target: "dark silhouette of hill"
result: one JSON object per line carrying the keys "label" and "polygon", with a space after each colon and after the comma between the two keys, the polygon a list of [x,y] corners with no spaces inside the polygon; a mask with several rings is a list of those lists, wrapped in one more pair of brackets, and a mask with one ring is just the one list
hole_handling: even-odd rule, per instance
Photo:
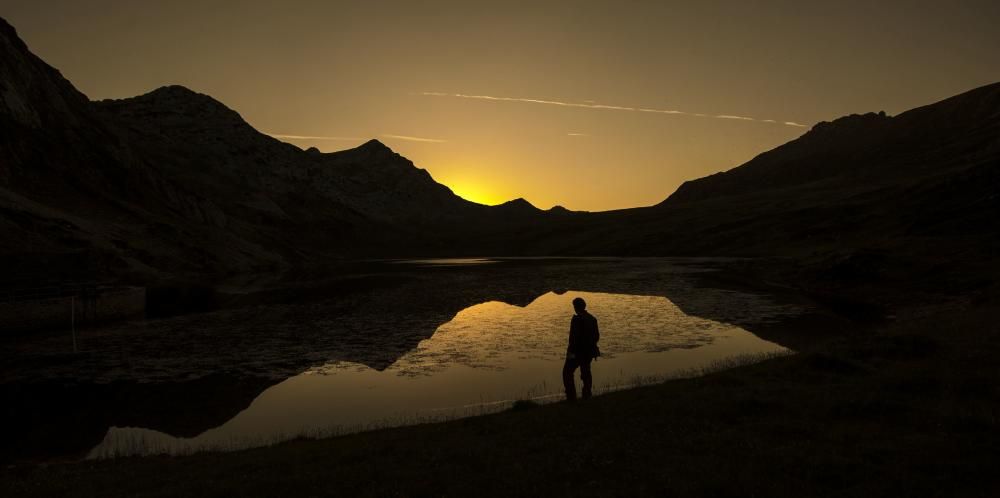
{"label": "dark silhouette of hill", "polygon": [[756,157],[740,167],[683,184],[664,204],[688,202],[724,196],[741,195],[820,183],[849,184],[854,187],[877,187],[884,182],[897,183],[903,175],[911,181],[969,167],[996,158],[997,137],[1000,130],[1000,84],[993,84],[892,117],[879,113],[846,116],[830,122],[821,122],[800,138]]}
{"label": "dark silhouette of hill", "polygon": [[256,131],[235,112],[209,96],[171,85],[134,98],[91,102],[57,72],[30,52],[11,26],[0,20],[0,84],[5,92],[0,114],[3,136],[0,145],[0,227],[5,235],[0,252],[12,266],[2,279],[9,283],[124,278],[132,280],[211,279],[236,274],[279,271],[293,267],[316,267],[347,257],[427,255],[462,252],[460,242],[468,232],[509,229],[541,212],[523,200],[492,208],[464,200],[376,139],[342,152],[305,151]]}
{"label": "dark silhouette of hill", "polygon": [[506,214],[510,216],[531,216],[541,213],[542,211],[523,198],[519,198],[503,203],[497,206],[497,210],[501,210]]}
{"label": "dark silhouette of hill", "polygon": [[105,119],[97,109],[55,70],[29,52],[12,27],[0,20],[0,81],[4,97],[0,104],[0,225],[4,234],[0,247],[6,265],[2,280],[36,283],[51,280],[91,279],[136,274],[152,278],[203,272],[216,262],[229,261],[248,269],[248,261],[274,266],[281,261],[271,251],[250,245],[229,233],[210,228],[224,221],[223,214],[214,201],[197,195],[159,172],[154,161],[125,140],[121,127]]}
{"label": "dark silhouette of hill", "polygon": [[2,278],[5,282],[84,279],[121,279],[144,282],[183,279],[207,282],[236,275],[325,267],[345,258],[389,256],[574,255],[777,255],[824,260],[823,265],[845,264],[857,271],[877,271],[890,253],[920,264],[941,264],[949,258],[983,262],[997,249],[1000,145],[1000,84],[990,85],[895,116],[871,113],[820,123],[802,136],[731,170],[688,182],[657,206],[598,213],[572,212],[559,207],[543,212],[522,198],[492,207],[466,201],[377,140],[343,152],[305,151],[258,132],[231,109],[210,97],[179,86],[167,86],[135,98],[90,102],[57,72],[30,53],[11,26],[0,22],[0,131],[0,231],[0,253],[11,268]]}
{"label": "dark silhouette of hill", "polygon": [[460,215],[479,206],[456,196],[446,187],[433,181],[429,174],[374,139],[352,150],[326,154],[303,150],[256,131],[234,111],[208,96],[177,86],[168,86],[131,99],[99,101],[96,106],[111,121],[123,126],[127,141],[142,151],[147,159],[155,162],[160,173],[211,198],[237,202],[263,221],[295,222],[316,217],[316,209],[326,209],[340,218],[362,217],[370,221],[393,223],[419,223],[434,219]]}
{"label": "dark silhouette of hill", "polygon": [[916,270],[955,263],[988,265],[997,252],[1000,223],[1000,84],[993,84],[892,117],[880,114],[854,115],[818,124],[798,139],[764,153],[737,168],[686,183],[662,203],[652,207],[594,214],[583,223],[573,220],[568,231],[580,235],[566,252],[598,254],[788,256],[834,265],[845,262],[865,267],[864,272],[879,272],[885,260],[908,261]]}

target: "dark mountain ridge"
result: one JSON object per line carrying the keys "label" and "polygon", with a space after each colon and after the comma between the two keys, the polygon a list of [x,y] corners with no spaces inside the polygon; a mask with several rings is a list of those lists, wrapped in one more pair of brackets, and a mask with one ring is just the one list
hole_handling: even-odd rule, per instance
{"label": "dark mountain ridge", "polygon": [[1000,150],[1000,84],[993,84],[894,116],[871,112],[820,123],[799,138],[760,155],[740,167],[686,183],[657,206],[596,213],[573,212],[557,206],[544,212],[521,198],[493,207],[464,200],[376,139],[344,152],[305,151],[254,130],[238,113],[210,97],[179,86],[167,86],[134,98],[90,102],[55,70],[30,53],[11,26],[0,20],[0,226],[0,254],[10,266],[1,279],[6,283],[106,279],[147,282],[180,279],[210,282],[241,275],[327,267],[345,259],[367,257],[523,255],[686,255],[795,256],[852,252],[908,252],[930,260],[961,252],[981,259],[996,247]]}
{"label": "dark mountain ridge", "polygon": [[953,168],[959,168],[995,153],[1000,125],[1000,83],[978,88],[940,102],[908,111],[894,117],[887,116],[884,112],[845,116],[830,122],[820,122],[800,138],[767,152],[736,168],[685,183],[662,204],[696,201],[724,195],[738,195],[823,181],[861,183],[894,182],[901,178],[944,173]]}
{"label": "dark mountain ridge", "polygon": [[[134,98],[91,102],[56,71],[29,52],[12,27],[0,21],[0,105],[0,126],[4,133],[0,145],[0,227],[5,235],[0,252],[12,267],[1,278],[10,285],[46,281],[126,279],[143,281],[182,278],[200,279],[252,272],[280,272],[296,266],[316,266],[351,257],[426,255],[463,251],[459,243],[467,233],[511,226],[510,209],[489,207],[466,201],[376,139],[342,152],[305,151],[254,130],[239,114],[213,98],[179,86],[167,86]],[[521,212],[515,219],[531,218],[534,212]]]}
{"label": "dark mountain ridge", "polygon": [[571,230],[579,235],[575,245],[595,254],[783,257],[804,269],[795,279],[817,285],[841,285],[845,279],[855,283],[891,280],[912,289],[969,289],[990,285],[1000,276],[995,254],[1000,253],[1000,84],[992,84],[891,117],[872,113],[821,123],[800,138],[762,154],[742,166],[684,184],[664,202],[653,207],[598,214]]}

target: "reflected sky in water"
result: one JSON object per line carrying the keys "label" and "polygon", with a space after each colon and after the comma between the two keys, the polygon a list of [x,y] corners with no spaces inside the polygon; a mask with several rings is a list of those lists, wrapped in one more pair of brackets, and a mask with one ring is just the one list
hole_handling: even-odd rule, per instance
{"label": "reflected sky in water", "polygon": [[433,259],[412,259],[393,261],[397,264],[405,264],[427,266],[464,266],[490,264],[497,263],[499,260],[487,258],[435,258]]}
{"label": "reflected sky in water", "polygon": [[207,450],[233,450],[269,444],[301,436],[320,436],[352,432],[372,428],[454,418],[505,409],[515,400],[555,401],[562,398],[560,374],[572,312],[571,299],[582,296],[600,323],[602,357],[593,365],[596,394],[633,385],[640,379],[692,376],[731,357],[778,354],[788,351],[781,346],[761,339],[739,327],[686,314],[665,297],[569,291],[544,294],[525,307],[493,301],[467,307],[383,371],[348,362],[336,362],[313,368],[265,390],[248,408],[224,424],[192,438],[177,438],[151,429],[111,427],[102,443],[89,453],[92,458],[161,453],[184,454]]}

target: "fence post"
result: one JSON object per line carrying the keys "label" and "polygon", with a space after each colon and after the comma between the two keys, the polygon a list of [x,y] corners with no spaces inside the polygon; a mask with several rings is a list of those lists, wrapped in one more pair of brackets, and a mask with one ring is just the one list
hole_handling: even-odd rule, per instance
{"label": "fence post", "polygon": [[78,351],[77,346],[77,342],[75,330],[75,294],[71,298],[71,327],[73,346],[73,351],[75,355]]}

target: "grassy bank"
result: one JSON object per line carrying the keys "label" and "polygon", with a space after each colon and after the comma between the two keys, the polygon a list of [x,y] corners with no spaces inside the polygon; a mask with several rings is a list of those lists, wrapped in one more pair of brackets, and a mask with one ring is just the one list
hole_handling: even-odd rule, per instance
{"label": "grassy bank", "polygon": [[846,336],[820,350],[708,375],[614,393],[585,402],[534,407],[525,405],[501,414],[437,424],[384,430],[318,441],[296,441],[262,449],[178,458],[164,457],[7,468],[0,475],[1,496],[508,496],[531,495],[621,496],[998,496],[1000,488],[994,465],[1000,441],[996,420],[1000,400],[995,359],[1000,348],[995,300],[973,304],[953,304],[926,316],[914,309],[878,333]]}

